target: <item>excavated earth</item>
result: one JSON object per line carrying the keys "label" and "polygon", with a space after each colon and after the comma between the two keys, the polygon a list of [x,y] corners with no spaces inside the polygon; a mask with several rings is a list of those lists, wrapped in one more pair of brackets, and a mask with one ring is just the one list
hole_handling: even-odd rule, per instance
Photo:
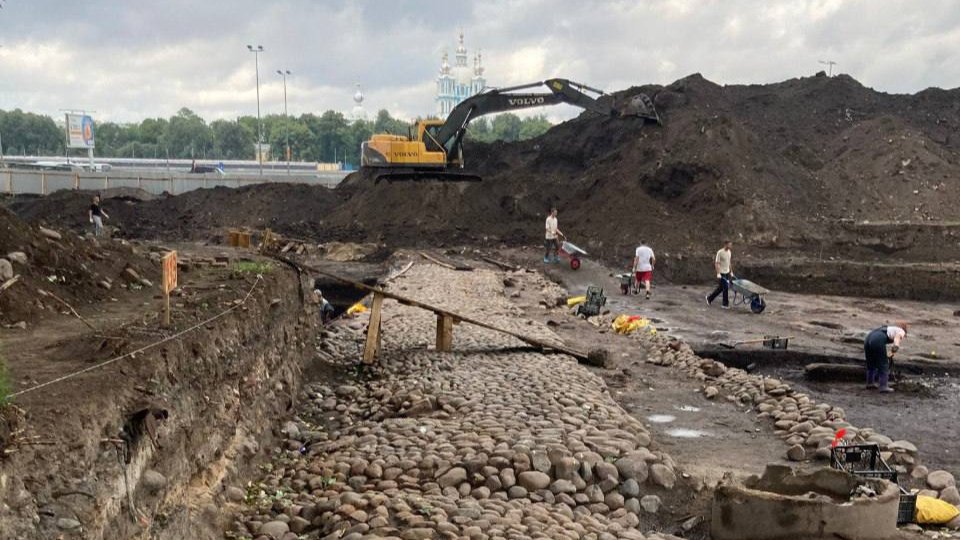
{"label": "excavated earth", "polygon": [[[486,178],[481,184],[389,183],[356,173],[335,189],[272,182],[246,188],[199,190],[175,197],[104,193],[113,240],[91,239],[85,214],[91,193],[71,192],[8,199],[0,210],[0,255],[20,279],[0,294],[0,335],[14,390],[24,391],[72,372],[73,378],[20,395],[0,410],[0,537],[25,538],[376,538],[708,538],[711,491],[727,470],[735,478],[758,472],[762,463],[790,460],[820,467],[838,428],[853,442],[876,442],[907,483],[943,500],[959,499],[951,474],[926,468],[924,441],[897,437],[899,417],[857,413],[856,397],[796,382],[787,372],[750,373],[700,356],[667,332],[612,336],[608,316],[584,322],[556,304],[566,293],[538,272],[490,267],[479,256],[499,257],[504,247],[540,244],[544,211],[558,205],[562,230],[610,268],[624,267],[641,238],[658,252],[657,280],[680,284],[710,282],[710,257],[721,239],[734,239],[738,272],[772,289],[831,294],[944,301],[960,297],[957,200],[958,90],[892,95],[875,92],[844,76],[803,78],[770,85],[720,87],[695,74],[665,87],[633,88],[617,98],[643,91],[653,96],[665,124],[582,115],[529,142],[467,146],[468,164]],[[368,314],[322,326],[310,293],[316,277],[279,261],[220,246],[226,229],[244,227],[308,240],[306,262],[371,283],[390,273],[390,290],[550,342],[607,349],[605,368],[589,368],[562,354],[545,354],[512,337],[462,324],[455,327],[454,353],[433,351],[435,320],[431,313],[387,300],[379,365],[357,368]],[[172,328],[159,328],[158,258],[169,247],[183,255]],[[335,263],[315,258],[313,244],[366,241],[364,262]],[[466,260],[475,270],[456,271],[388,252],[399,247],[451,248],[434,257]],[[361,296],[337,280],[319,280],[340,313]],[[953,459],[936,458],[929,465],[951,467]]]}
{"label": "excavated earth", "polygon": [[[960,297],[956,264],[960,218],[956,178],[960,172],[960,95],[957,90],[928,89],[913,95],[890,95],[867,88],[848,76],[814,76],[765,85],[717,85],[693,74],[670,85],[638,87],[616,94],[619,100],[642,90],[652,96],[664,122],[661,127],[630,118],[602,118],[590,113],[556,126],[537,139],[517,143],[469,144],[465,151],[468,166],[485,177],[482,183],[376,182],[364,172],[351,175],[336,189],[271,183],[239,189],[212,189],[143,202],[128,196],[106,202],[114,224],[126,235],[159,239],[207,238],[214,229],[242,225],[316,239],[386,242],[395,246],[460,244],[487,245],[539,243],[544,214],[550,204],[560,207],[560,223],[570,240],[614,266],[625,265],[641,237],[658,249],[661,273],[680,283],[709,279],[709,258],[722,238],[736,241],[738,268],[758,282],[784,290],[926,299]],[[85,227],[87,195],[65,193],[46,198],[14,200],[12,208],[28,221]]]}

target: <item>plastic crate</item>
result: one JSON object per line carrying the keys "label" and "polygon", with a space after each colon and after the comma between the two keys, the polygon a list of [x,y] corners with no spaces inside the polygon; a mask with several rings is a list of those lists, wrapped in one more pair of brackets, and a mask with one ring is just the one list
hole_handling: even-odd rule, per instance
{"label": "plastic crate", "polygon": [[831,448],[831,467],[863,477],[884,479],[898,484],[898,473],[894,470],[881,458],[879,445],[875,444],[862,444],[860,445],[839,445]]}
{"label": "plastic crate", "polygon": [[899,503],[897,521],[898,525],[906,524],[915,522],[915,518],[917,497],[917,493],[909,493],[901,488],[901,493]]}

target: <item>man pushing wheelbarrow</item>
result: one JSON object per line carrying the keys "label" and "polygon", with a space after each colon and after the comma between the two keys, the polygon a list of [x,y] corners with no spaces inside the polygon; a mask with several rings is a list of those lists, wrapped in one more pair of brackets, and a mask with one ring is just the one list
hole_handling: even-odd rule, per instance
{"label": "man pushing wheelbarrow", "polygon": [[559,240],[565,237],[558,227],[557,212],[557,208],[553,207],[545,221],[545,239],[544,243],[545,249],[545,253],[543,261],[545,264],[554,263],[559,263],[559,251],[560,249]]}
{"label": "man pushing wheelbarrow", "polygon": [[546,219],[545,224],[545,253],[543,261],[546,264],[555,263],[559,263],[561,255],[569,259],[570,268],[574,270],[578,270],[581,264],[580,256],[587,255],[586,251],[567,241],[565,235],[558,229],[557,213],[557,209],[552,207],[550,213]]}

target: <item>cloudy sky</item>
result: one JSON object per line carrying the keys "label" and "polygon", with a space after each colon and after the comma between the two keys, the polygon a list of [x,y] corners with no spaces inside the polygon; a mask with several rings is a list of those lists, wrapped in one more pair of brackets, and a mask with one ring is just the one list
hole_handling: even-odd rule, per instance
{"label": "cloudy sky", "polygon": [[[960,10],[955,0],[812,0],[808,1],[686,0],[591,1],[587,0],[382,1],[278,0],[0,0],[0,109],[17,108],[54,115],[66,108],[95,110],[98,120],[128,121],[150,116],[168,116],[185,105],[209,120],[256,113],[254,57],[245,46],[261,44],[261,101],[263,114],[283,112],[283,88],[276,69],[290,69],[289,104],[291,114],[331,109],[350,111],[355,82],[363,84],[368,111],[386,108],[404,119],[434,112],[435,79],[443,50],[455,50],[458,30],[463,27],[470,55],[482,48],[489,86],[504,86],[562,76],[611,91],[643,83],[668,83],[696,71],[718,83],[763,83],[812,74],[823,67],[818,60],[836,60],[836,70],[853,76],[866,85],[887,92],[913,92],[932,86],[948,88],[960,87]],[[574,113],[564,109],[541,110],[556,121]]]}

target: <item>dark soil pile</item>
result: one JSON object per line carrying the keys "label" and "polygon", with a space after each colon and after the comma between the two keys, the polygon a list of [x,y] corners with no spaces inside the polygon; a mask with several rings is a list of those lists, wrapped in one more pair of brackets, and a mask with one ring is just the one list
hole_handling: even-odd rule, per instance
{"label": "dark soil pile", "polygon": [[[31,323],[39,318],[67,311],[66,307],[51,297],[41,294],[38,290],[52,293],[80,311],[85,305],[119,297],[146,286],[143,282],[134,282],[132,275],[125,272],[130,267],[136,274],[158,286],[159,266],[134,253],[133,247],[119,242],[98,242],[61,230],[59,239],[49,237],[41,233],[39,227],[27,224],[6,208],[0,207],[0,257],[10,261],[14,275],[19,275],[20,279],[0,294],[0,324]],[[18,251],[23,255],[10,255]]]}
{"label": "dark soil pile", "polygon": [[[560,208],[560,226],[570,240],[596,255],[618,264],[629,259],[641,238],[675,261],[683,257],[708,257],[721,239],[730,238],[739,244],[741,255],[810,254],[811,248],[856,258],[937,257],[942,251],[911,252],[912,241],[893,248],[851,223],[908,221],[916,226],[960,220],[960,188],[954,179],[960,176],[960,91],[929,89],[911,96],[879,93],[846,76],[801,78],[770,85],[720,86],[694,74],[665,87],[638,87],[619,93],[618,100],[641,91],[653,96],[664,126],[647,125],[635,118],[602,118],[589,113],[555,127],[537,139],[511,144],[467,145],[467,164],[485,178],[482,183],[374,182],[371,176],[355,172],[337,189],[273,183],[234,190],[216,188],[148,202],[106,201],[124,234],[162,238],[201,238],[213,228],[245,225],[319,239],[382,241],[398,245],[459,243],[540,243],[545,211],[552,204]],[[27,220],[52,220],[76,227],[84,225],[84,204],[67,203],[74,193],[13,206]],[[946,247],[960,252],[951,232]]]}

